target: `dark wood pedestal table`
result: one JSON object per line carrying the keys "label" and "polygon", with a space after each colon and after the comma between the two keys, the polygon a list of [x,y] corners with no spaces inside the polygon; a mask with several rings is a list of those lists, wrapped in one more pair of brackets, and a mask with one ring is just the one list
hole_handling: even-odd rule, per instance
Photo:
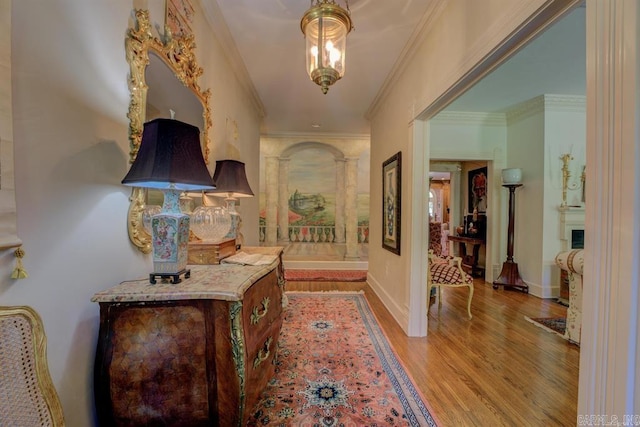
{"label": "dark wood pedestal table", "polygon": [[[486,242],[482,239],[473,237],[457,236],[448,235],[448,241],[459,242],[459,255],[462,259],[462,266],[465,271],[472,276],[476,276],[480,277],[484,275],[484,268],[478,265],[479,253],[480,247]],[[467,244],[473,245],[473,249],[472,254],[467,254],[466,249]]]}
{"label": "dark wood pedestal table", "polygon": [[517,263],[513,261],[514,238],[514,226],[515,222],[514,218],[515,210],[515,189],[523,185],[521,184],[506,184],[502,186],[508,188],[509,192],[509,211],[508,234],[507,259],[504,263],[499,277],[493,282],[493,288],[496,289],[500,286],[502,286],[506,289],[513,288],[528,293],[529,289],[528,285],[524,282],[520,276]]}

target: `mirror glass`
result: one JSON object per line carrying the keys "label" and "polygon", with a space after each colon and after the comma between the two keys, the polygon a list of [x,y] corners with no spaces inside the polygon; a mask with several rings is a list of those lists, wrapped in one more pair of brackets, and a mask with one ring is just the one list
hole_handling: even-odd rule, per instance
{"label": "mirror glass", "polygon": [[[155,51],[149,50],[149,63],[145,71],[145,79],[148,87],[145,111],[145,123],[157,118],[172,118],[199,127],[201,144],[204,145],[204,111],[202,103],[192,90],[180,82],[174,73]],[[148,191],[146,206],[162,206],[163,198],[162,191],[150,189]]]}
{"label": "mirror glass", "polygon": [[[128,82],[131,97],[128,116],[129,120],[130,162],[134,161],[140,145],[144,123],[155,118],[172,118],[197,126],[200,130],[200,137],[204,160],[208,165],[209,149],[209,140],[208,135],[211,124],[211,114],[209,106],[210,91],[201,89],[197,81],[204,71],[196,62],[194,38],[191,34],[173,38],[166,28],[163,36],[153,37],[148,10],[136,9],[134,26],[128,29],[125,41],[126,58],[130,66],[130,72]],[[144,216],[150,205],[162,205],[162,193],[134,187],[130,198],[131,202],[127,217],[128,234],[132,243],[143,253],[151,253],[151,237],[144,227]]]}
{"label": "mirror glass", "polygon": [[204,124],[202,104],[193,91],[182,84],[171,70],[154,51],[149,51],[149,63],[145,71],[145,77],[148,88],[147,93],[145,122],[158,118],[171,118],[171,110],[175,113],[174,119],[194,125],[201,130],[201,144]]}

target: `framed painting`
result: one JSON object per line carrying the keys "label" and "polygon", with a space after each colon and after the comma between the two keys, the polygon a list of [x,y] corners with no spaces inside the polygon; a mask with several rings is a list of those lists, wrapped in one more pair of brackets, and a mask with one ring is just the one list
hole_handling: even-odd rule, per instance
{"label": "framed painting", "polygon": [[382,220],[383,225],[382,242],[382,247],[400,256],[401,220],[401,153],[400,151],[383,163],[383,180],[382,197],[383,201],[382,206],[383,211]]}
{"label": "framed painting", "polygon": [[165,22],[171,32],[173,37],[178,38],[185,37],[192,34],[191,24],[193,23],[194,8],[190,0],[166,0],[165,9]]}
{"label": "framed painting", "polygon": [[468,172],[468,204],[469,214],[477,208],[478,213],[486,213],[487,203],[487,190],[488,186],[487,171],[487,167],[482,167]]}

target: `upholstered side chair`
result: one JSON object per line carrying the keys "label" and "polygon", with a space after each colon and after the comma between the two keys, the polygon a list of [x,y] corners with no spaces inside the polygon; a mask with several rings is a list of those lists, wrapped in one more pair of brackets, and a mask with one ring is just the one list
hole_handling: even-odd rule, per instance
{"label": "upholstered side chair", "polygon": [[[469,287],[469,292],[467,306],[468,318],[472,319],[471,308],[471,303],[474,291],[473,278],[461,268],[461,257],[441,257],[429,250],[428,275],[428,285],[427,294],[430,298],[432,294],[432,289],[437,289],[439,309],[442,305],[442,287]],[[429,300],[427,302],[428,310],[430,307]]]}
{"label": "upholstered side chair", "polygon": [[46,352],[46,338],[41,318],[32,308],[24,306],[16,307],[0,307],[0,425],[12,426],[37,427],[46,426],[57,427],[65,425],[61,404],[49,373]]}
{"label": "upholstered side chair", "polygon": [[442,239],[442,224],[439,222],[429,222],[429,250],[433,252],[435,255],[440,256],[443,254]]}

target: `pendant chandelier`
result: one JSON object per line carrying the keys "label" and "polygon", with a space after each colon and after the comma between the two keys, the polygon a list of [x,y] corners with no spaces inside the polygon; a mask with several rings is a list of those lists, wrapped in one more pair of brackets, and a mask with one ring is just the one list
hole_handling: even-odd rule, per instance
{"label": "pendant chandelier", "polygon": [[307,71],[311,79],[322,88],[322,92],[326,94],[330,86],[343,77],[345,69],[346,37],[353,28],[348,5],[346,10],[341,7],[333,0],[311,0],[311,7],[305,13],[301,20],[301,29],[305,36],[306,44],[306,61]]}

